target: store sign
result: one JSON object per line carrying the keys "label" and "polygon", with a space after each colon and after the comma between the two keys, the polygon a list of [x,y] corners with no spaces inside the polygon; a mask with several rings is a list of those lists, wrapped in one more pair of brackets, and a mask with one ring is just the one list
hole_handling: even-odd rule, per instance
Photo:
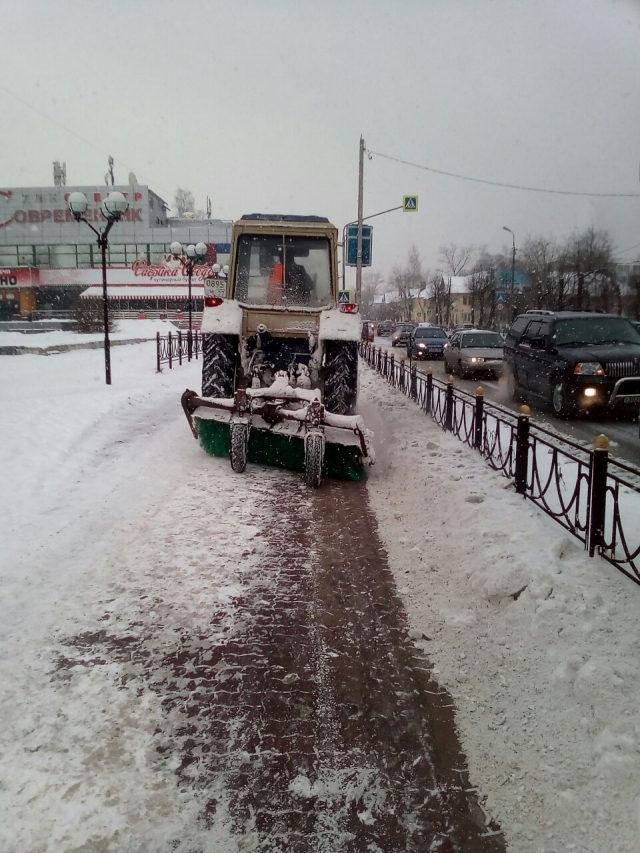
{"label": "store sign", "polygon": [[[184,286],[188,284],[188,278],[179,259],[169,255],[163,264],[149,264],[143,260],[134,261],[130,267],[109,267],[107,271],[108,285],[143,286],[157,284],[168,286]],[[91,269],[39,269],[39,283],[44,286],[89,286],[102,283],[102,271],[98,268]],[[216,254],[215,244],[209,244],[209,255],[214,259],[205,265],[194,266],[192,281],[193,287],[202,287],[206,278],[216,276],[211,266],[216,262],[221,264],[228,263],[228,255]]]}
{"label": "store sign", "polygon": [[[131,269],[136,278],[142,278],[151,283],[164,282],[168,280],[176,279],[181,283],[188,281],[181,262],[169,255],[163,265],[151,265],[143,260],[136,261],[132,264]],[[207,278],[214,276],[214,272],[211,265],[195,265],[193,269],[192,280],[197,280],[200,284]]]}
{"label": "store sign", "polygon": [[76,224],[76,220],[66,204],[71,191],[83,191],[90,203],[85,216],[89,222],[106,222],[100,206],[110,191],[117,190],[123,193],[130,203],[130,207],[122,217],[123,221],[142,223],[148,222],[147,201],[142,191],[126,187],[110,187],[99,190],[92,188],[84,188],[70,189],[66,187],[57,187],[46,189],[37,189],[29,188],[17,190],[0,190],[0,228],[8,227],[15,223],[19,225]]}
{"label": "store sign", "polygon": [[27,267],[23,268],[0,268],[0,288],[7,288],[31,286],[35,283],[37,283],[38,271]]}

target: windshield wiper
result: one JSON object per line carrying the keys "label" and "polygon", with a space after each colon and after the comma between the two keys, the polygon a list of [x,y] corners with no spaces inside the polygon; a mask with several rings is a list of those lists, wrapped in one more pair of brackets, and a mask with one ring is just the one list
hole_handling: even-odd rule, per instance
{"label": "windshield wiper", "polygon": [[569,341],[560,343],[556,342],[556,346],[562,346],[560,347],[571,346],[591,346],[596,345],[592,342],[580,341]]}

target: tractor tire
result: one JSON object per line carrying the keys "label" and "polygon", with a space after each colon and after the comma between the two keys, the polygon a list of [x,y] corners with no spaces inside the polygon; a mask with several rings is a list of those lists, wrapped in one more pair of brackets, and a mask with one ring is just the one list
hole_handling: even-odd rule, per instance
{"label": "tractor tire", "polygon": [[249,429],[246,423],[232,423],[230,427],[230,458],[232,470],[236,473],[243,473],[246,467],[248,450],[249,436]]}
{"label": "tractor tire", "polygon": [[324,436],[319,432],[309,432],[305,438],[305,481],[307,486],[311,488],[317,488],[320,486],[322,475]]}
{"label": "tractor tire", "polygon": [[202,395],[206,397],[229,398],[234,397],[237,364],[238,360],[238,337],[214,333],[203,335]]}
{"label": "tractor tire", "polygon": [[324,405],[329,412],[342,415],[351,415],[355,413],[358,389],[358,368],[357,341],[327,341],[325,345],[324,390]]}

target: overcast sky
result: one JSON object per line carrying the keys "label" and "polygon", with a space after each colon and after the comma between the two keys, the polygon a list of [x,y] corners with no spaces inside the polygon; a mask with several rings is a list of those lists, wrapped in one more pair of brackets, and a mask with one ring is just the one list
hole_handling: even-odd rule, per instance
{"label": "overcast sky", "polygon": [[[358,142],[362,133],[369,149],[430,167],[486,179],[570,191],[640,194],[640,0],[267,0],[154,0],[110,0],[104,3],[64,0],[2,0],[4,81],[0,85],[2,182],[5,187],[52,184],[52,160],[67,161],[68,184],[102,183],[108,153],[115,157],[116,181],[126,183],[130,171],[171,203],[177,185],[192,189],[199,207],[211,196],[214,216],[229,219],[254,211],[326,214],[339,228],[357,214]],[[476,184],[416,169],[375,156],[365,162],[365,215],[400,204],[404,193],[421,196],[418,214],[396,212],[374,220],[374,269],[384,274],[416,244],[427,267],[438,268],[438,246],[448,242],[484,244],[493,252],[511,245],[502,225],[512,228],[519,246],[529,233],[561,237],[591,224],[609,229],[618,250],[640,244],[640,198],[598,199],[538,194]],[[638,255],[638,248],[618,257],[628,261]]]}

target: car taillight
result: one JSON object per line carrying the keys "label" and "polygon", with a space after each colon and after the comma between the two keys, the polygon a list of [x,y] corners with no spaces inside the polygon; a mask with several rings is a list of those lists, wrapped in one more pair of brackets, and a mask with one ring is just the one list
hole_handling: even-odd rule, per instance
{"label": "car taillight", "polygon": [[218,297],[205,297],[205,307],[218,307],[223,303],[223,299]]}
{"label": "car taillight", "polygon": [[358,304],[353,303],[340,304],[340,310],[344,313],[358,313]]}

